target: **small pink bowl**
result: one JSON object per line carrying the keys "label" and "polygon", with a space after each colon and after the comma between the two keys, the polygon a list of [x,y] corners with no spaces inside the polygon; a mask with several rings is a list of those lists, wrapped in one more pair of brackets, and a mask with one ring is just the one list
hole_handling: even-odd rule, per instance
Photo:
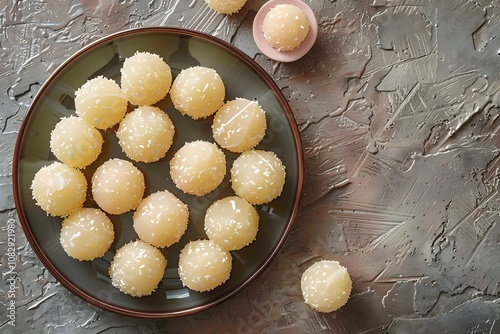
{"label": "small pink bowl", "polygon": [[[301,58],[311,49],[315,42],[318,34],[318,26],[316,18],[313,12],[309,6],[300,0],[270,0],[262,6],[255,16],[253,23],[253,36],[256,43],[261,52],[268,57],[274,60],[282,62],[292,62]],[[273,48],[265,39],[262,27],[265,16],[272,8],[280,4],[289,4],[294,5],[302,10],[305,14],[310,24],[310,28],[305,40],[295,49],[291,51],[279,51]]]}

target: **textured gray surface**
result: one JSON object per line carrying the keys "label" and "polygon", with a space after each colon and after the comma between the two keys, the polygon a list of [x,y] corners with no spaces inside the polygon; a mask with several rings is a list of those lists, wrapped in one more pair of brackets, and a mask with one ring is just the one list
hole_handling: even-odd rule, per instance
{"label": "textured gray surface", "polygon": [[[209,10],[202,0],[131,1],[64,0],[0,1],[0,250],[2,279],[0,283],[0,332],[5,333],[441,333],[499,333],[500,297],[500,218],[497,210],[500,204],[499,106],[500,102],[500,6],[496,0],[321,0],[306,1],[316,13],[320,28],[318,41],[307,56],[291,65],[272,62],[258,52],[251,35],[252,20],[262,1],[251,1],[236,15],[224,16]],[[96,308],[68,292],[47,272],[32,251],[18,223],[12,194],[11,167],[16,135],[36,92],[54,69],[75,51],[104,35],[125,29],[144,26],[174,26],[198,30],[218,36],[243,50],[271,74],[288,99],[301,130],[306,165],[305,184],[301,210],[290,238],[270,267],[246,289],[224,304],[196,315],[166,320],[144,320],[124,317]],[[337,259],[349,269],[355,285],[348,304],[337,312],[320,315],[302,303],[299,285],[301,273],[316,259]],[[16,327],[9,326],[8,305],[15,300]],[[9,251],[14,238],[15,255]]]}

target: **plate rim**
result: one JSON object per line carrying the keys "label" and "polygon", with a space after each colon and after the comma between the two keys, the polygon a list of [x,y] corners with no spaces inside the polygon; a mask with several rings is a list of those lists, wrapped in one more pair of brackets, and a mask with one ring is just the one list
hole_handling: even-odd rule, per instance
{"label": "plate rim", "polygon": [[[215,36],[202,32],[190,29],[174,27],[142,27],[126,29],[101,37],[85,46],[74,53],[63,62],[49,75],[36,94],[19,128],[14,149],[12,167],[12,179],[15,210],[24,233],[31,247],[44,266],[58,282],[75,295],[89,303],[102,309],[123,315],[141,318],[156,319],[168,318],[188,315],[209,309],[231,298],[240,292],[264,272],[280,251],[289,236],[299,211],[304,180],[304,161],[303,148],[299,130],[291,108],[282,91],[271,76],[253,59],[235,46]],[[179,311],[157,312],[138,311],[120,307],[94,297],[90,295],[74,284],[59,271],[41,248],[31,228],[26,215],[20,195],[21,189],[19,174],[21,149],[25,140],[27,127],[31,123],[31,119],[40,100],[53,81],[66,67],[83,54],[98,46],[122,37],[149,33],[167,33],[199,38],[218,45],[230,52],[257,73],[275,93],[286,115],[294,140],[295,152],[297,159],[297,187],[291,212],[284,231],[270,254],[262,264],[238,286],[224,295],[214,299],[207,303]]]}

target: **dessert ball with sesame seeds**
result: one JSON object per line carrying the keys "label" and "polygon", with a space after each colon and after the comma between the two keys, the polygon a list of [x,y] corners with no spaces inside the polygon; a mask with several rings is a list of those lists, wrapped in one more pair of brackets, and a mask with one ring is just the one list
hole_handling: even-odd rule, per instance
{"label": "dessert ball with sesame seeds", "polygon": [[153,105],[165,97],[169,91],[171,86],[172,80],[171,68],[159,55],[147,52],[136,52],[133,56],[126,58],[121,69],[121,87],[131,104],[138,106],[143,105]]}
{"label": "dessert ball with sesame seeds", "polygon": [[54,162],[49,165],[42,167],[35,175],[32,181],[31,187],[33,197],[38,205],[47,213],[54,216],[65,216],[83,207],[87,193],[87,180],[82,172],[74,168],[68,166],[60,162]]}
{"label": "dessert ball with sesame seeds", "polygon": [[336,310],[346,304],[349,298],[352,287],[352,282],[349,274],[346,268],[342,266],[336,261],[322,260],[311,265],[303,274],[301,278],[301,290],[306,304],[321,312],[331,312]]}
{"label": "dessert ball with sesame seeds", "polygon": [[156,290],[165,272],[167,264],[167,260],[159,249],[141,240],[137,240],[128,243],[118,249],[110,265],[109,272],[113,286],[125,293],[135,297],[147,296]]}
{"label": "dessert ball with sesame seeds", "polygon": [[205,0],[206,4],[212,9],[220,13],[225,14],[232,14],[237,12],[243,7],[247,0]]}
{"label": "dessert ball with sesame seeds", "polygon": [[141,201],[134,214],[133,219],[133,226],[140,239],[156,247],[167,247],[179,241],[182,236],[185,232],[188,226],[189,212],[188,206],[167,190],[154,193],[145,198]]}
{"label": "dessert ball with sesame seeds", "polygon": [[50,145],[51,151],[57,159],[71,167],[79,168],[83,168],[95,161],[101,152],[103,142],[103,138],[99,131],[81,118],[73,116],[63,118],[57,123],[50,136]]}
{"label": "dessert ball with sesame seeds", "polygon": [[279,51],[291,51],[297,48],[305,39],[309,31],[310,24],[304,12],[296,6],[291,4],[278,4],[272,8],[265,16],[262,25],[264,37],[269,44],[275,49]]}
{"label": "dessert ball with sesame seeds", "polygon": [[182,70],[173,82],[170,93],[172,101],[176,109],[180,111],[183,115],[187,115],[195,119],[204,118],[211,115],[217,111],[223,104],[225,96],[225,88],[222,79],[214,69],[200,66],[196,66]]}
{"label": "dessert ball with sesame seeds", "polygon": [[126,115],[120,123],[119,127],[116,133],[120,146],[125,154],[131,159],[135,161],[148,163],[157,161],[165,156],[173,141],[175,130],[174,125],[169,117],[165,112],[158,108],[153,106],[140,106]]}
{"label": "dessert ball with sesame seeds", "polygon": [[177,188],[188,194],[199,196],[205,195],[216,189],[222,182],[226,173],[226,161],[225,156],[221,149],[215,144],[207,141],[199,140],[187,143],[176,152],[170,162],[170,174],[173,181]]}
{"label": "dessert ball with sesame seeds", "polygon": [[245,200],[236,196],[230,196],[215,201],[207,210],[204,220],[204,229],[209,239],[215,241],[220,247],[229,251],[238,250],[250,244],[256,237],[259,224],[259,216],[255,208]]}
{"label": "dessert ball with sesame seeds", "polygon": [[244,98],[237,98],[227,102],[215,113],[212,128],[213,136],[216,142],[222,147],[230,151],[240,153],[244,151],[252,149],[264,138],[267,126],[265,112],[256,101],[252,101]]}
{"label": "dessert ball with sesame seeds", "polygon": [[83,208],[74,212],[64,219],[60,234],[60,242],[65,252],[71,257],[81,261],[92,260],[103,256],[109,249],[114,239],[114,228],[112,222],[102,210],[94,208]]}
{"label": "dessert ball with sesame seeds", "polygon": [[209,291],[223,284],[230,276],[232,265],[232,258],[230,252],[223,249],[217,244],[210,240],[196,240],[188,243],[181,251],[179,257],[178,272],[183,285],[194,291],[202,292]]}
{"label": "dessert ball with sesame seeds", "polygon": [[286,175],[284,166],[281,161],[274,152],[261,150],[249,150],[241,154],[234,162],[230,170],[231,180],[231,186],[237,195],[252,204],[257,205],[267,203],[278,197],[281,193],[283,189]]}
{"label": "dessert ball with sesame seeds", "polygon": [[114,80],[99,76],[88,81],[75,92],[75,103],[76,113],[83,119],[91,125],[99,129],[107,129],[119,123],[126,113],[128,104],[127,98],[119,86]]}
{"label": "dessert ball with sesame seeds", "polygon": [[125,160],[114,158],[107,161],[97,168],[92,177],[91,185],[93,198],[102,210],[110,214],[119,215],[135,209],[143,198],[145,187],[145,180],[142,172],[130,162]]}

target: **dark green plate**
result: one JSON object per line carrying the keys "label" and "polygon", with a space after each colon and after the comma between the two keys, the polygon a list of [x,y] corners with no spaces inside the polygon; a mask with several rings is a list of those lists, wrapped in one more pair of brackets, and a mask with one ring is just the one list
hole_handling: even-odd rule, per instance
{"label": "dark green plate", "polygon": [[[244,53],[228,43],[209,35],[194,31],[172,28],[142,28],[120,32],[99,40],[81,50],[61,65],[51,76],[39,91],[20,129],[14,153],[13,173],[14,195],[20,221],[31,246],[47,269],[68,289],[88,302],[108,310],[127,315],[149,318],[173,317],[194,313],[211,307],[231,297],[246,286],[265,269],[285,242],[297,213],[303,182],[303,160],[300,136],[288,103],[275,83],[263,69]],[[137,298],[122,293],[111,285],[107,269],[116,249],[137,237],[132,227],[132,213],[110,217],[115,225],[116,239],[103,258],[89,262],[79,262],[66,255],[59,242],[59,235],[62,219],[48,216],[33,201],[30,187],[34,174],[43,166],[55,161],[49,146],[50,133],[61,117],[74,115],[74,95],[76,90],[89,79],[101,75],[120,81],[120,69],[125,58],[132,55],[137,51],[146,51],[159,54],[171,66],[174,77],[184,68],[199,65],[214,68],[221,76],[226,86],[226,100],[242,97],[256,100],[266,112],[268,127],[266,135],[257,148],[275,152],[282,160],[287,172],[285,187],[281,196],[270,203],[256,207],[260,216],[260,226],[256,241],[241,250],[232,252],[233,266],[230,279],[226,283],[210,292],[198,293],[182,287],[177,271],[177,259],[180,249],[190,240],[207,238],[203,229],[203,217],[208,206],[217,199],[233,194],[228,175],[217,189],[204,197],[186,195],[175,188],[169,176],[168,163],[174,152],[186,142],[198,139],[213,141],[211,130],[212,118],[195,121],[175,110],[168,96],[156,105],[168,113],[177,129],[174,142],[166,157],[153,164],[133,163],[146,174],[146,196],[152,192],[168,189],[190,206],[190,218],[188,230],[179,243],[162,250],[168,260],[167,269],[158,289],[150,296]],[[102,132],[105,139],[103,151],[98,160],[84,170],[89,181],[93,171],[103,162],[112,157],[126,158],[118,145],[113,128]],[[225,151],[229,170],[237,154]],[[85,206],[96,206],[90,196]]]}

